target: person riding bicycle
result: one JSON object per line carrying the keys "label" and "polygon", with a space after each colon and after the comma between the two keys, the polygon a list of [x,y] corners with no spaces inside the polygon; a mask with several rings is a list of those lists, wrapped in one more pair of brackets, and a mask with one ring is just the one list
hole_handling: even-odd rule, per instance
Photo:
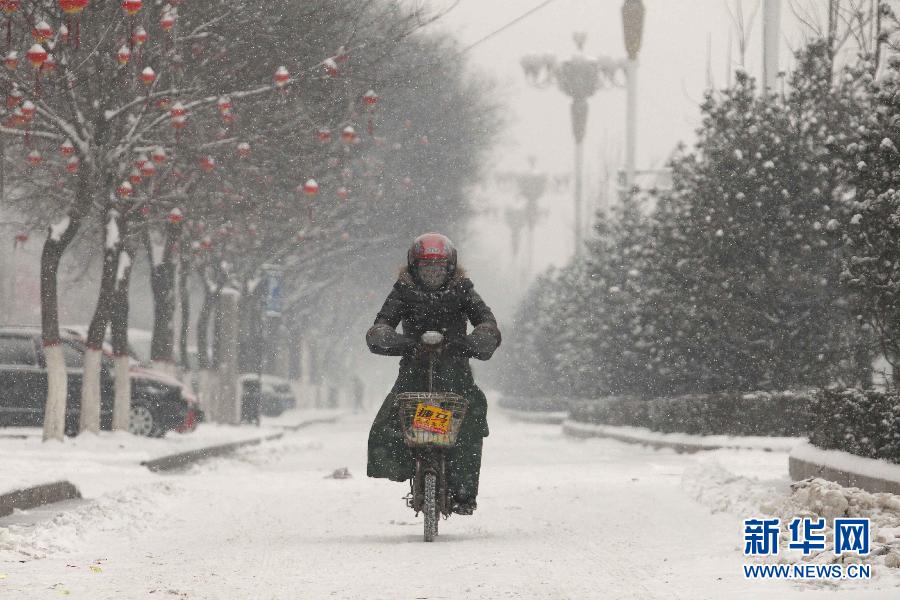
{"label": "person riding bicycle", "polygon": [[[366,336],[367,345],[374,354],[402,357],[396,382],[375,417],[368,439],[367,476],[405,482],[415,475],[415,463],[402,434],[394,398],[396,393],[427,390],[429,351],[419,340],[425,331],[438,331],[445,339],[434,358],[433,391],[454,392],[467,399],[469,406],[455,446],[448,452],[448,488],[453,495],[452,510],[458,514],[472,514],[476,506],[483,440],[488,434],[486,397],[473,380],[469,359],[489,360],[502,340],[494,314],[474,289],[473,284],[458,264],[456,248],[446,236],[436,233],[426,233],[416,238],[407,253],[407,262]],[[473,324],[473,331],[467,335],[467,320]],[[402,321],[402,334],[395,330]]]}

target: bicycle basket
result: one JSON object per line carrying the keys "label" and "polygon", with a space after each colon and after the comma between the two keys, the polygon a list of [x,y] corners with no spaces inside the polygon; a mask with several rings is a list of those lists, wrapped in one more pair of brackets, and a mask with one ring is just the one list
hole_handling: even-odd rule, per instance
{"label": "bicycle basket", "polygon": [[403,392],[396,395],[401,426],[407,446],[426,446],[451,447],[455,444],[467,410],[468,401],[457,394],[446,392]]}

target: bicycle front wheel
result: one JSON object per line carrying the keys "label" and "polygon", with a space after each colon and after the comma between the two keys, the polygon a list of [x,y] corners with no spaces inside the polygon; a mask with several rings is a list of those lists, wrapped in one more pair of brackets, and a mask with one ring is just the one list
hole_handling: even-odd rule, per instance
{"label": "bicycle front wheel", "polygon": [[430,472],[425,474],[424,483],[424,504],[423,508],[424,516],[424,541],[428,542],[432,542],[438,533],[439,512],[437,504],[437,478],[435,473]]}

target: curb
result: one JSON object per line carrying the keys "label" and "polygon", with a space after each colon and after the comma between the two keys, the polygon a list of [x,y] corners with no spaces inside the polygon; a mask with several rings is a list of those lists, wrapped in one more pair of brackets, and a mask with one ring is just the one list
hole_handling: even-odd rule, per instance
{"label": "curb", "polygon": [[18,490],[0,495],[0,518],[13,513],[15,509],[23,510],[70,499],[81,498],[80,492],[74,485],[67,481],[60,481]]}
{"label": "curb", "polygon": [[[678,453],[695,453],[701,451],[715,450],[724,448],[735,449],[760,450],[770,452],[774,450],[783,451],[788,451],[773,440],[772,446],[762,445],[742,444],[738,441],[734,443],[723,443],[675,441],[653,438],[646,438],[634,433],[623,431],[617,431],[615,426],[608,426],[580,423],[570,420],[565,420],[562,425],[563,433],[572,437],[583,438],[597,437],[612,439],[628,443],[640,444],[657,449],[666,448],[674,450]],[[798,438],[797,443],[803,440]]]}
{"label": "curb", "polygon": [[241,441],[206,447],[184,452],[165,456],[139,463],[154,472],[170,471],[183,468],[193,463],[210,458],[229,454],[240,448],[259,444],[265,441],[272,441],[282,438],[286,432],[293,432],[312,425],[337,421],[341,415],[328,416],[330,417],[313,418],[295,425],[283,426],[285,431],[265,436]]}
{"label": "curb", "polygon": [[242,447],[260,444],[264,441],[276,440],[284,436],[283,432],[258,438],[212,446],[205,447],[180,453],[164,456],[159,458],[141,462],[140,465],[145,467],[154,472],[168,471],[182,468],[192,463],[209,458],[229,454]]}
{"label": "curb", "polygon": [[825,479],[839,484],[845,487],[856,487],[872,493],[890,493],[900,495],[900,482],[878,478],[873,476],[860,474],[846,469],[841,469],[791,455],[789,459],[789,474],[792,480],[797,481],[813,477]]}

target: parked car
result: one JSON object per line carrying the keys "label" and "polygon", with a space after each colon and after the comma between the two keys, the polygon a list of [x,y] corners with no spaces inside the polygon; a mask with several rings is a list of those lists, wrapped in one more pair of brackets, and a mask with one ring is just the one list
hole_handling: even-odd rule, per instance
{"label": "parked car", "polygon": [[[204,420],[204,414],[195,393],[191,389],[176,378],[172,376],[150,368],[150,341],[152,337],[151,332],[142,329],[128,328],[128,352],[130,360],[130,371],[134,380],[135,375],[143,379],[155,380],[169,386],[180,388],[182,396],[188,404],[188,410],[184,422],[174,429],[180,433],[196,430],[197,424]],[[79,339],[82,343],[86,342],[88,326],[84,325],[67,325],[60,329]],[[102,347],[104,354],[111,359],[113,355],[111,341],[107,335]]]}
{"label": "parked car", "polygon": [[[264,415],[273,417],[281,414],[286,410],[296,407],[296,399],[289,381],[278,376],[262,374],[262,392],[259,402],[259,412]],[[239,377],[242,393],[242,403],[246,404],[257,401],[252,396],[258,391],[259,375],[254,373],[243,373]],[[254,410],[249,407],[241,412],[252,414]]]}
{"label": "parked car", "polygon": [[[0,327],[0,426],[42,426],[47,390],[47,373],[39,327]],[[160,437],[168,431],[182,427],[190,420],[196,419],[180,385],[176,385],[155,374],[132,371],[132,387],[130,431],[138,435]],[[68,376],[68,383],[65,426],[67,434],[74,435],[77,430],[80,408],[83,359],[86,348],[76,334],[63,330],[61,334],[61,345]],[[111,429],[114,393],[113,364],[109,357],[104,355],[101,359],[101,429]]]}

